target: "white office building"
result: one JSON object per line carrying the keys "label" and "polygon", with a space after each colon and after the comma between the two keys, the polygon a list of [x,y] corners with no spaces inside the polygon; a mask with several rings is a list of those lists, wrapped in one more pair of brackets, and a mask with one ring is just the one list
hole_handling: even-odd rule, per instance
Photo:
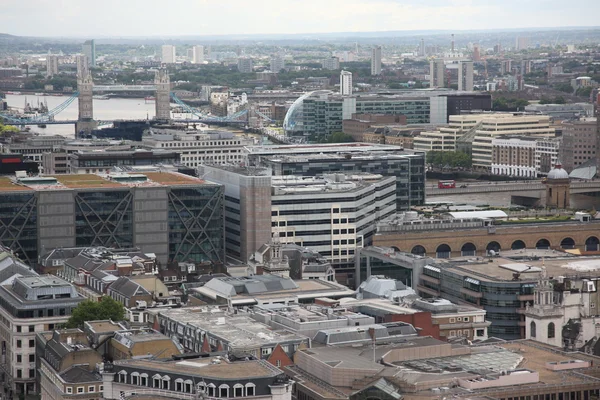
{"label": "white office building", "polygon": [[343,70],[340,74],[340,94],[343,96],[350,96],[352,95],[353,87],[353,77],[351,72]]}
{"label": "white office building", "polygon": [[372,49],[371,62],[371,75],[380,75],[381,73],[382,50],[381,46],[376,46]]}
{"label": "white office building", "polygon": [[204,46],[200,45],[194,45],[192,49],[192,63],[195,64],[200,64],[204,62]]}
{"label": "white office building", "polygon": [[234,135],[234,133],[218,131],[198,131],[194,130],[186,131],[167,129],[157,129],[153,128],[146,131],[142,139],[142,144],[144,148],[151,149],[161,149],[179,151],[181,155],[180,163],[189,167],[196,167],[203,164],[238,164],[247,163],[247,152],[245,147],[253,144],[252,139]]}
{"label": "white office building", "polygon": [[162,55],[161,60],[163,64],[174,64],[176,61],[176,47],[172,45],[163,45],[162,48]]}

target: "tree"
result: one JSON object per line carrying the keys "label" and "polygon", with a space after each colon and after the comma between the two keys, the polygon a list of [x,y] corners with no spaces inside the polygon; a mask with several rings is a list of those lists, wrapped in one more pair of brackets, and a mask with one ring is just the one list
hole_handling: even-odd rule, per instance
{"label": "tree", "polygon": [[462,152],[442,151],[431,151],[427,152],[426,161],[433,166],[439,168],[468,168],[471,166],[472,162],[471,156],[466,153]]}
{"label": "tree", "polygon": [[98,302],[87,300],[81,303],[75,308],[66,324],[66,328],[82,328],[85,321],[104,320],[109,319],[115,321],[120,321],[124,319],[125,313],[123,305],[110,297],[105,296]]}
{"label": "tree", "polygon": [[19,129],[16,127],[8,125],[4,125],[0,118],[0,135],[4,133],[15,132],[19,132]]}

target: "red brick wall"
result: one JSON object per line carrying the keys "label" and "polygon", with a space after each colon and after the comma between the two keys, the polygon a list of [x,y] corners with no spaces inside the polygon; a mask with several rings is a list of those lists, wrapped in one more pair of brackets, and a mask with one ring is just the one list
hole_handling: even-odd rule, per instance
{"label": "red brick wall", "polygon": [[419,328],[419,336],[430,336],[437,339],[440,339],[440,333],[439,326],[432,323],[431,313],[427,312],[421,312],[413,314],[389,314],[385,316],[385,322],[405,322],[411,324],[416,328]]}

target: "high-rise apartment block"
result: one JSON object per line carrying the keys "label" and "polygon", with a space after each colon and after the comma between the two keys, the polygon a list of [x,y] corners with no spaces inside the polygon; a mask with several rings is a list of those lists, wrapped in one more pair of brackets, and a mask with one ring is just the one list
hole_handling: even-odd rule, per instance
{"label": "high-rise apartment block", "polygon": [[90,66],[95,67],[96,65],[96,54],[95,41],[93,40],[86,40],[82,46],[82,53],[88,58],[88,62]]}
{"label": "high-rise apartment block", "polygon": [[238,71],[242,73],[252,73],[253,71],[253,59],[251,58],[245,57],[241,57],[239,58],[238,59],[238,64],[237,62]]}
{"label": "high-rise apartment block", "polygon": [[342,70],[340,74],[340,94],[343,96],[351,96],[353,88],[352,73],[349,71]]}
{"label": "high-rise apartment block", "polygon": [[473,91],[473,61],[459,61],[458,78],[458,91]]}
{"label": "high-rise apartment block", "polygon": [[339,57],[333,56],[328,58],[327,58],[322,61],[322,68],[328,70],[338,70],[340,67],[340,61]]}
{"label": "high-rise apartment block", "polygon": [[424,57],[426,55],[425,44],[424,39],[421,39],[420,42],[418,54],[419,56]]}
{"label": "high-rise apartment block", "polygon": [[192,63],[195,64],[199,64],[203,63],[205,58],[204,55],[204,46],[200,45],[194,45],[192,49]]}
{"label": "high-rise apartment block", "polygon": [[162,45],[162,53],[161,62],[164,64],[174,64],[176,61],[176,47],[172,45]]}
{"label": "high-rise apartment block", "polygon": [[285,61],[283,57],[279,55],[275,55],[270,58],[270,70],[273,72],[277,73],[284,69],[285,69]]}
{"label": "high-rise apartment block", "polygon": [[371,60],[371,75],[380,75],[381,73],[382,50],[381,46],[376,46],[372,49]]}
{"label": "high-rise apartment block", "polygon": [[473,58],[472,56],[473,61],[481,61],[481,48],[480,44],[477,44],[477,43],[473,45]]}
{"label": "high-rise apartment block", "polygon": [[515,48],[517,51],[529,49],[529,37],[525,37],[519,36],[521,37],[517,37],[516,40]]}
{"label": "high-rise apartment block", "polygon": [[445,87],[445,65],[443,59],[434,59],[430,61],[430,88],[441,87]]}
{"label": "high-rise apartment block", "polygon": [[46,59],[46,77],[49,78],[53,77],[53,76],[58,74],[58,55],[47,54]]}

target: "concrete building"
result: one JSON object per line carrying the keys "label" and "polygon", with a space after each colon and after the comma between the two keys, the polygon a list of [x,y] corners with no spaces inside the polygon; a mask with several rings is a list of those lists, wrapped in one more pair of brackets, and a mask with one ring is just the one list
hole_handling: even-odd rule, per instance
{"label": "concrete building", "polygon": [[538,113],[549,116],[555,119],[568,120],[577,120],[581,118],[594,116],[594,108],[593,104],[585,103],[572,103],[568,104],[532,104],[525,106],[525,112]]}
{"label": "concrete building", "polygon": [[247,355],[262,359],[268,359],[278,345],[283,347],[285,353],[291,357],[300,346],[310,347],[310,339],[306,337],[281,328],[273,330],[268,326],[242,313],[235,314],[212,307],[187,307],[162,311],[157,314],[158,325],[163,333],[178,340],[187,351],[198,352],[226,351],[243,357]]}
{"label": "concrete building", "polygon": [[[37,262],[39,254],[58,247],[75,247],[98,246],[126,248],[135,246],[149,253],[155,253],[163,265],[167,260],[192,261],[198,263],[206,262],[219,264],[224,262],[223,209],[223,187],[186,175],[169,172],[148,172],[143,174],[79,175],[62,175],[13,179],[0,177],[0,204],[7,205],[18,203],[22,206],[16,215],[12,207],[0,207],[1,217],[10,216],[12,222],[0,240],[5,245],[18,252],[23,259],[33,264]],[[203,218],[191,217],[202,214]],[[192,192],[196,197],[190,198]]]}
{"label": "concrete building", "polygon": [[458,91],[473,91],[473,61],[460,61],[458,65]]}
{"label": "concrete building", "polygon": [[517,51],[526,50],[530,47],[530,39],[529,37],[517,36],[516,41],[515,48]]}
{"label": "concrete building", "polygon": [[116,167],[130,167],[149,166],[165,164],[168,165],[179,164],[180,160],[180,153],[173,151],[161,150],[140,150],[116,151],[98,151],[78,152],[70,154],[66,171],[66,173],[72,174],[108,173]]}
{"label": "concrete building", "polygon": [[37,136],[27,137],[21,141],[14,141],[5,145],[4,144],[5,152],[17,154],[22,154],[25,159],[31,160],[39,163],[42,161],[44,153],[53,151],[54,147],[62,144],[65,142],[65,138],[59,135],[55,135],[53,136]]}
{"label": "concrete building", "polygon": [[142,146],[149,150],[181,151],[180,163],[189,167],[197,167],[204,164],[231,164],[238,165],[247,163],[246,147],[253,143],[252,139],[224,131],[210,131],[182,130],[163,128],[150,128],[144,132],[142,139]]}
{"label": "concrete building", "polygon": [[225,225],[226,251],[227,255],[244,262],[256,251],[271,240],[272,235],[271,218],[272,209],[271,202],[271,178],[265,169],[252,167],[238,167],[230,165],[216,166],[204,165],[199,167],[199,174],[214,182],[224,186]]}
{"label": "concrete building", "polygon": [[4,322],[0,327],[0,335],[2,339],[2,356],[0,367],[3,373],[2,381],[4,388],[3,397],[12,398],[39,393],[40,389],[36,383],[37,374],[36,369],[35,340],[36,332],[51,330],[67,321],[72,311],[84,298],[80,296],[71,284],[55,276],[47,275],[39,276],[25,265],[15,259],[6,251],[0,254],[2,268],[0,272],[4,281],[10,283],[0,287],[0,316]]}
{"label": "concrete building", "polygon": [[502,175],[520,177],[527,177],[534,178],[547,175],[550,171],[553,165],[557,162],[559,150],[559,140],[553,138],[543,139],[532,137],[517,136],[517,137],[506,136],[492,139],[492,162],[490,172],[495,175]]}
{"label": "concrete building", "polygon": [[161,50],[161,63],[164,64],[174,64],[176,61],[176,47],[173,45],[162,45]]}
{"label": "concrete building", "polygon": [[[103,399],[128,399],[150,398],[158,400],[175,399],[194,400],[204,396],[208,398],[226,398],[277,400],[292,400],[293,381],[289,380],[275,365],[263,360],[231,361],[224,355],[197,356],[191,357],[168,359],[147,360],[143,359],[120,361],[104,365],[103,375]],[[278,359],[280,365],[285,365]]]}
{"label": "concrete building", "polygon": [[279,73],[280,71],[285,69],[285,62],[284,58],[280,55],[272,55],[270,59],[270,71],[274,72],[275,73]]}
{"label": "concrete building", "polygon": [[[396,177],[396,210],[407,210],[413,205],[424,204],[425,160],[424,153],[407,150],[398,150],[398,146],[388,146],[380,145],[381,152],[377,152],[377,145],[355,144],[355,146],[313,146],[317,153],[305,153],[301,146],[296,149],[292,146],[287,147],[289,156],[279,155],[272,157],[261,158],[260,164],[270,169],[274,175],[320,176],[333,173],[367,173]],[[331,152],[318,153],[319,149],[327,150],[328,147]],[[259,154],[252,154],[248,155],[253,158]],[[305,154],[297,154],[297,150]],[[408,171],[408,176],[404,171]]]}
{"label": "concrete building", "polygon": [[457,146],[457,142],[463,135],[474,132],[474,129],[479,126],[481,121],[485,116],[484,114],[466,114],[464,115],[453,115],[449,116],[449,121],[448,126],[438,128],[436,131],[429,131],[421,132],[418,136],[414,138],[413,147],[415,150],[426,151],[454,151],[458,150]]}
{"label": "concrete building", "polygon": [[49,78],[53,77],[53,76],[58,74],[58,55],[47,54],[46,59],[46,77]]}
{"label": "concrete building", "polygon": [[201,64],[203,63],[205,58],[204,55],[204,46],[200,45],[194,45],[192,48],[192,63],[195,64]]}
{"label": "concrete building", "polygon": [[343,96],[352,96],[353,86],[352,73],[344,70],[340,72],[340,94]]}
{"label": "concrete building", "polygon": [[78,77],[82,77],[86,75],[90,69],[90,61],[87,55],[83,54],[79,54],[81,55],[76,55],[77,75]]}
{"label": "concrete building", "polygon": [[562,142],[560,148],[560,159],[565,170],[570,173],[574,169],[591,160],[596,160],[598,150],[597,123],[596,118],[592,118],[579,121],[567,122],[562,124]]}
{"label": "concrete building", "polygon": [[355,141],[360,142],[364,141],[364,134],[374,125],[382,126],[397,127],[397,125],[406,125],[407,120],[405,116],[401,115],[371,114],[353,114],[351,119],[342,120],[342,132],[352,136]]}
{"label": "concrete building", "polygon": [[96,65],[96,60],[97,56],[96,55],[95,40],[91,39],[93,40],[88,40],[83,43],[82,48],[82,52],[86,57],[90,66],[95,67]]}
{"label": "concrete building", "polygon": [[322,61],[322,68],[328,70],[339,70],[340,68],[340,61],[339,57],[333,56],[328,58],[327,58]]}
{"label": "concrete building", "polygon": [[240,57],[237,63],[238,71],[242,73],[252,73],[253,71],[253,59],[248,57]]}
{"label": "concrete building", "polygon": [[374,76],[380,75],[381,73],[382,65],[381,67],[382,61],[382,50],[381,46],[374,46],[371,52],[371,75]]}
{"label": "concrete building", "polygon": [[444,59],[432,59],[430,62],[430,88],[441,88],[445,87],[446,77],[445,78],[446,73]]}

